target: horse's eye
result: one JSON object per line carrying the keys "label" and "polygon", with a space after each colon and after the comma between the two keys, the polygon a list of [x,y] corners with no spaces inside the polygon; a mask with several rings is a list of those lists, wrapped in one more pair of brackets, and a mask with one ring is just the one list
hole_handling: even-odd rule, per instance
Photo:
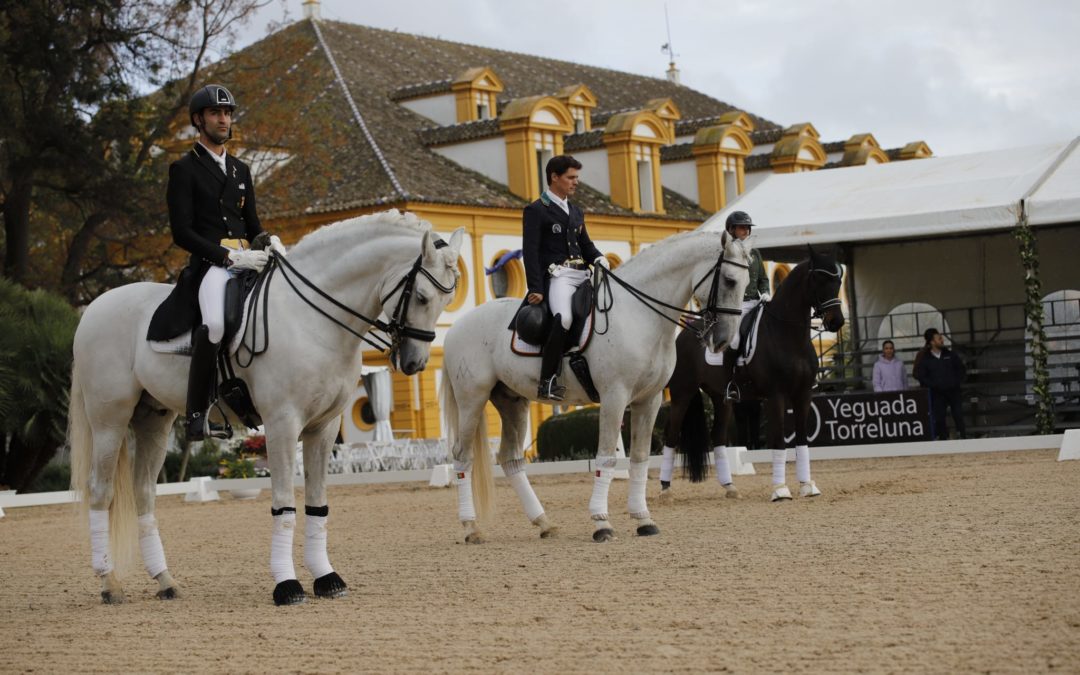
{"label": "horse's eye", "polygon": [[429,301],[427,297],[426,296],[422,294],[418,294],[417,297],[418,302],[422,305],[427,305]]}
{"label": "horse's eye", "polygon": [[730,278],[726,278],[725,281],[728,288],[733,288],[736,286],[736,282],[734,279]]}

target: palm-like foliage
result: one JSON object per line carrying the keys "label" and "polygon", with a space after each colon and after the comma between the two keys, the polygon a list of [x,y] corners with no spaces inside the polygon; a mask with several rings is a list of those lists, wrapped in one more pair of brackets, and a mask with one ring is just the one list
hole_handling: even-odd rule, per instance
{"label": "palm-like foliage", "polygon": [[27,488],[65,441],[72,358],[72,343],[79,316],[63,298],[41,291],[29,291],[14,283],[0,279],[0,420],[0,484],[19,490]]}

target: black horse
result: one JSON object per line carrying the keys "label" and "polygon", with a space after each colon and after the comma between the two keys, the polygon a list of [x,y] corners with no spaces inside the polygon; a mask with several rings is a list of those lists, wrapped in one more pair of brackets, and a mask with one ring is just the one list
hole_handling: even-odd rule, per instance
{"label": "black horse", "polygon": [[[710,365],[693,331],[686,330],[676,339],[677,363],[669,382],[671,404],[665,432],[665,461],[661,471],[662,497],[669,494],[673,448],[679,448],[684,458],[684,472],[692,482],[701,482],[707,474],[706,452],[713,446],[718,479],[725,486],[728,497],[739,497],[731,481],[725,450],[731,398],[765,400],[768,423],[766,446],[773,450],[773,501],[792,499],[784,482],[785,464],[784,413],[790,407],[794,412],[797,475],[801,483],[799,496],[817,496],[820,492],[809,476],[809,450],[807,446],[807,423],[818,360],[811,341],[811,315],[822,318],[824,329],[833,332],[839,331],[845,320],[838,295],[842,284],[842,270],[833,257],[809,249],[809,259],[797,265],[776,289],[775,298],[764,304],[752,360],[736,368],[737,355],[731,348],[725,352],[723,365]],[[711,439],[707,439],[702,389],[710,396],[714,412]]]}

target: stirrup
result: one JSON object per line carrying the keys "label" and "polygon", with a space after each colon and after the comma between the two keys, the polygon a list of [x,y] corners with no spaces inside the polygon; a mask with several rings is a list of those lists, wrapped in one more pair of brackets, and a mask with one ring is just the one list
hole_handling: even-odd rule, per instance
{"label": "stirrup", "polygon": [[541,380],[538,387],[538,398],[546,400],[560,401],[564,400],[563,396],[567,388],[557,383],[557,376],[554,375],[546,380]]}
{"label": "stirrup", "polygon": [[725,400],[731,401],[736,403],[741,402],[741,392],[733,377],[727,383],[724,395]]}
{"label": "stirrup", "polygon": [[196,412],[188,416],[185,434],[185,439],[187,443],[204,441],[207,437],[218,440],[226,440],[232,438],[232,428],[227,422],[223,425],[209,421],[207,416],[202,413]]}

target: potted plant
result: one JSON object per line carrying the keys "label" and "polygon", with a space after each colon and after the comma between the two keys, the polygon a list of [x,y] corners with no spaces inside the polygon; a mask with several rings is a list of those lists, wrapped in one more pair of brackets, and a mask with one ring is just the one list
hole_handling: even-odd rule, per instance
{"label": "potted plant", "polygon": [[[241,451],[237,453],[227,453],[220,459],[219,478],[236,479],[260,477],[268,476],[269,472],[266,468],[257,466],[259,459],[256,455],[248,455]],[[229,490],[233,497],[237,499],[253,499],[261,493],[261,488],[240,488]]]}

